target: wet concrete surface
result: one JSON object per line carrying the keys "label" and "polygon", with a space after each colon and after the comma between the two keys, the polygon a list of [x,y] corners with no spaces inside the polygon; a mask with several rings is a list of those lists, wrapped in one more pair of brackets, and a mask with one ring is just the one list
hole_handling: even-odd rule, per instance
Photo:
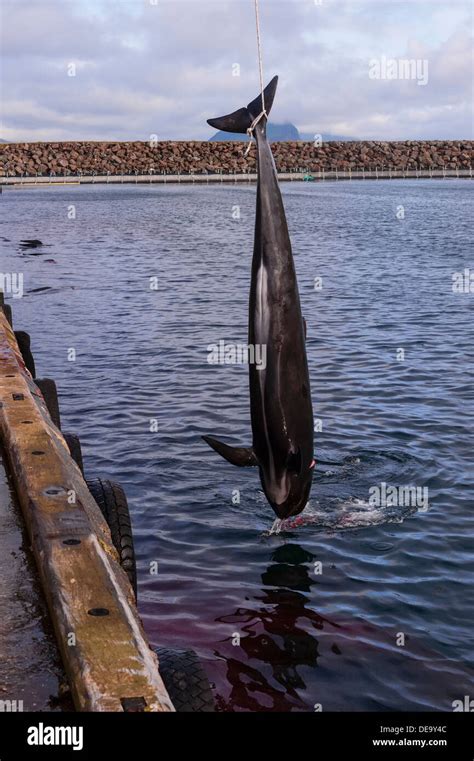
{"label": "wet concrete surface", "polygon": [[44,598],[38,581],[34,560],[23,524],[21,512],[6,473],[4,454],[0,451],[0,711],[16,710],[33,711],[54,711],[67,709],[67,705],[58,699],[59,691],[63,689],[66,681]]}

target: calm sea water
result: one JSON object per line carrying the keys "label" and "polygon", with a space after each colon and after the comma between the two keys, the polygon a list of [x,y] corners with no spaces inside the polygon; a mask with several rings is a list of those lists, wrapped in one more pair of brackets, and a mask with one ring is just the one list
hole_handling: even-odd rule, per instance
{"label": "calm sea water", "polygon": [[[199,439],[207,432],[245,445],[251,443],[246,366],[207,363],[207,346],[222,339],[245,343],[255,198],[255,187],[87,187],[3,191],[1,271],[23,273],[25,297],[13,300],[15,328],[30,331],[39,375],[55,378],[60,389],[63,428],[80,434],[88,476],[110,477],[123,483],[131,506],[139,565],[139,605],[150,640],[163,646],[195,648],[203,660],[222,710],[333,710],[451,710],[452,701],[472,693],[474,563],[472,554],[473,498],[473,293],[452,293],[453,274],[469,267],[473,185],[468,181],[368,181],[356,183],[285,184],[283,190],[308,332],[307,346],[314,410],[323,430],[315,434],[316,459],[338,464],[317,465],[311,498],[302,524],[278,535],[267,535],[274,517],[262,494],[256,470],[232,468]],[[429,509],[412,505],[379,507],[369,504],[370,488],[382,484],[428,488]],[[21,238],[41,238],[44,248],[21,252]],[[157,278],[158,290],[150,289],[150,278]]]}

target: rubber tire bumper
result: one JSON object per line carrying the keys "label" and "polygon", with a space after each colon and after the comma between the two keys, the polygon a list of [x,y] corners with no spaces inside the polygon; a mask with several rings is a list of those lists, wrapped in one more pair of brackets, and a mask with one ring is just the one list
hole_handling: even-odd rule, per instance
{"label": "rubber tire bumper", "polygon": [[121,486],[113,481],[97,478],[86,481],[88,488],[106,520],[111,532],[112,541],[120,557],[120,564],[127,574],[135,594],[137,598],[137,578],[136,563],[130,515],[126,496]]}
{"label": "rubber tire bumper", "polygon": [[65,440],[72,458],[75,461],[79,468],[83,477],[84,477],[84,469],[82,451],[79,437],[75,434],[70,432],[61,432]]}
{"label": "rubber tire bumper", "polygon": [[26,367],[34,379],[36,374],[34,359],[31,350],[31,341],[30,336],[27,332],[21,331],[15,331],[15,337],[21,354]]}
{"label": "rubber tire bumper", "polygon": [[54,380],[47,378],[36,378],[35,383],[42,395],[53,423],[60,430],[61,428],[61,423],[57,388]]}
{"label": "rubber tire bumper", "polygon": [[215,712],[215,703],[212,688],[196,653],[191,650],[178,650],[155,646],[154,651],[158,657],[160,674],[173,704],[177,712]]}

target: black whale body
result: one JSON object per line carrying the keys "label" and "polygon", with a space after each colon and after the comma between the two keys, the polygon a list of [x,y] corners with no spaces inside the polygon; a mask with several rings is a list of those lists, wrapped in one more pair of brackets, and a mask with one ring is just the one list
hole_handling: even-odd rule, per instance
{"label": "black whale body", "polygon": [[[206,435],[205,441],[228,461],[237,465],[255,465],[259,467],[261,481],[266,497],[279,519],[284,519],[299,514],[307,504],[311,488],[313,469],[313,417],[305,341],[305,327],[302,317],[296,276],[286,218],[275,165],[266,134],[266,115],[254,124],[262,111],[262,99],[260,95],[246,107],[228,116],[209,120],[210,125],[220,130],[245,133],[253,123],[257,147],[258,177],[255,234],[249,305],[249,345],[266,346],[266,366],[260,370],[256,364],[249,364],[250,403],[253,441],[252,448],[232,447]],[[274,78],[264,90],[265,111],[269,113],[275,94],[278,78]]]}

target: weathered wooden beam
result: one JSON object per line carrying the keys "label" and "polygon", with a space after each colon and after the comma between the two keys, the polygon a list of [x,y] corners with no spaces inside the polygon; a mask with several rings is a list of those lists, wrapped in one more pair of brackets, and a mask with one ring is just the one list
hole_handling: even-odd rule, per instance
{"label": "weathered wooden beam", "polygon": [[156,656],[150,648],[135,606],[133,593],[126,574],[121,567],[107,525],[90,493],[78,467],[70,456],[65,440],[52,422],[41,394],[25,367],[11,327],[4,313],[0,311],[0,436],[8,456],[11,474],[27,528],[44,592],[76,708],[81,711],[174,711],[173,707],[159,673]]}

